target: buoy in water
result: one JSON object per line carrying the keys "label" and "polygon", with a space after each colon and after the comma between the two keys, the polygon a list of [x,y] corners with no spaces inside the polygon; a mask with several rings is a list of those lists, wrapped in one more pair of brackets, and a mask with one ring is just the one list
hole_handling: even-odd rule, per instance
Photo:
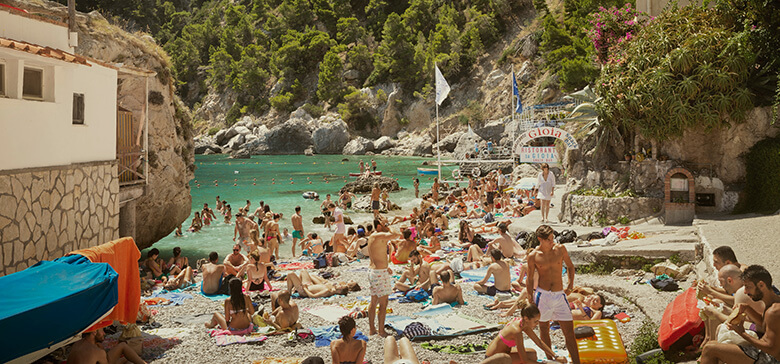
{"label": "buoy in water", "polygon": [[256,185],[256,183],[253,183],[253,185]]}

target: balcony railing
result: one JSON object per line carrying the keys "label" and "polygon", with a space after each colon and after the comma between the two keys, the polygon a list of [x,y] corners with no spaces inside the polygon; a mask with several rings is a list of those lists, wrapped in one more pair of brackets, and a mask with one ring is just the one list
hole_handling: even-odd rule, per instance
{"label": "balcony railing", "polygon": [[140,133],[138,123],[135,123],[132,112],[120,108],[117,112],[117,146],[118,174],[120,187],[146,183],[148,174],[146,161],[148,157],[147,152],[141,143]]}

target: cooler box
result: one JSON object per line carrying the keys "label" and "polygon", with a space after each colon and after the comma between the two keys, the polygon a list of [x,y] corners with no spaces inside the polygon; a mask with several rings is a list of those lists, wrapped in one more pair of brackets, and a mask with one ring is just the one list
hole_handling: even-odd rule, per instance
{"label": "cooler box", "polygon": [[704,324],[699,315],[699,309],[697,305],[696,289],[692,287],[685,291],[668,304],[664,312],[659,329],[658,342],[661,348],[665,351],[669,349],[675,342],[687,334],[695,335],[702,330]]}
{"label": "cooler box", "polygon": [[592,327],[595,333],[595,337],[578,339],[577,343],[581,364],[621,364],[628,363],[628,356],[615,322],[612,320],[596,320],[580,321],[574,320],[574,327],[587,326]]}

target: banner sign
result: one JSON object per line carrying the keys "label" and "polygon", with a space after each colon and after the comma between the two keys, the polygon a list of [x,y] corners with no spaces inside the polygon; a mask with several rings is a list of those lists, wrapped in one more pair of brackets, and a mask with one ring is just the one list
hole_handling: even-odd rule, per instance
{"label": "banner sign", "polygon": [[519,155],[521,163],[547,163],[549,164],[558,163],[558,154],[555,147],[540,147],[522,146]]}
{"label": "banner sign", "polygon": [[[532,128],[521,135],[515,145],[521,148],[533,139],[545,137],[550,137],[562,140],[568,149],[578,149],[578,144],[575,138],[570,134],[564,130],[553,127],[539,127],[535,128]],[[519,149],[516,153],[519,154]]]}

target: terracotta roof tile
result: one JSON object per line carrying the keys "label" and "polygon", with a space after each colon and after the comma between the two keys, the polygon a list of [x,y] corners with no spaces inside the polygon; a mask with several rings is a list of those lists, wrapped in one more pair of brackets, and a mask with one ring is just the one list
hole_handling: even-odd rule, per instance
{"label": "terracotta roof tile", "polygon": [[0,47],[18,50],[33,54],[60,60],[67,62],[90,66],[86,58],[58,49],[38,45],[26,42],[9,39],[0,37]]}

